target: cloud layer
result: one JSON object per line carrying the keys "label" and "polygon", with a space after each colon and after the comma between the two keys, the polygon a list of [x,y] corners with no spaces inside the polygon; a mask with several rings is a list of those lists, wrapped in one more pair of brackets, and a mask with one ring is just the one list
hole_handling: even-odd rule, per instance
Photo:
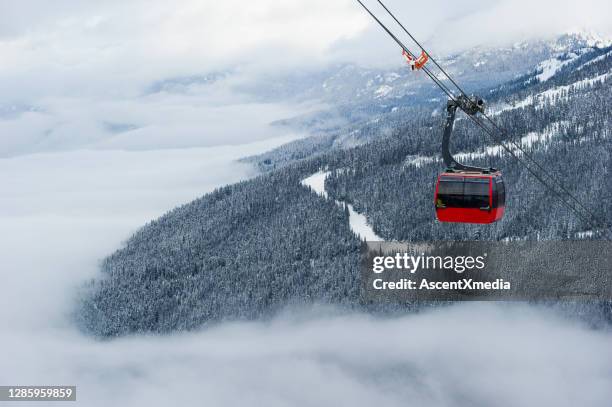
{"label": "cloud layer", "polygon": [[[396,47],[353,0],[322,0],[196,1],[132,0],[128,1],[11,0],[0,3],[0,157],[31,152],[80,148],[155,148],[218,145],[221,137],[226,144],[257,140],[249,137],[252,121],[274,120],[295,112],[295,107],[251,105],[262,100],[245,89],[264,91],[261,80],[297,71],[318,70],[330,64],[350,62],[365,65],[386,66],[402,64]],[[606,32],[610,30],[610,2],[602,0],[573,1],[473,0],[458,2],[439,0],[418,3],[393,0],[388,4],[415,34],[437,54],[485,43],[499,43],[554,34],[572,28],[584,28]],[[153,85],[164,81],[207,76],[211,74],[230,73],[213,84],[193,83],[178,92],[149,93]],[[240,132],[224,126],[231,123],[243,123]],[[382,16],[380,7],[371,0],[366,3]]]}

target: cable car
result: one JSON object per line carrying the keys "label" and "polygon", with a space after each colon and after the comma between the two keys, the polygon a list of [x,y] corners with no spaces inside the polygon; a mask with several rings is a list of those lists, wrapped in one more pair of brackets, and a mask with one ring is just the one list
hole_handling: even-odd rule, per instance
{"label": "cable car", "polygon": [[435,191],[435,206],[437,219],[442,222],[454,222],[487,224],[495,222],[503,217],[505,205],[505,188],[501,173],[497,171],[490,174],[485,174],[477,172],[446,172],[439,175]]}
{"label": "cable car", "polygon": [[444,130],[442,145],[442,157],[447,167],[446,171],[439,175],[435,190],[434,201],[437,219],[442,222],[489,224],[500,220],[503,216],[505,208],[505,187],[501,172],[493,168],[483,168],[464,165],[457,162],[449,151],[450,139],[458,107],[471,116],[484,111],[484,102],[479,98],[458,97],[457,99],[449,100],[447,104],[447,120]]}

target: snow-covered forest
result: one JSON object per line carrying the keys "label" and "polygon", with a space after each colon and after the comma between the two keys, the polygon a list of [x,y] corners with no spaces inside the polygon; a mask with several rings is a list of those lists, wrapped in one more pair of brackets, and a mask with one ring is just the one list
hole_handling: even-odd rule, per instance
{"label": "snow-covered forest", "polygon": [[[360,309],[358,293],[359,238],[350,227],[349,207],[335,204],[304,185],[304,180],[323,169],[331,173],[325,180],[325,191],[336,200],[350,205],[367,218],[375,233],[387,240],[472,239],[573,239],[594,237],[590,226],[580,220],[490,140],[465,120],[457,121],[454,149],[475,162],[503,168],[508,193],[506,218],[492,226],[439,224],[435,219],[432,202],[434,180],[442,165],[437,160],[443,116],[421,107],[403,109],[401,116],[396,109],[369,119],[361,130],[368,142],[318,153],[314,148],[305,154],[299,143],[297,157],[287,161],[287,150],[255,158],[269,171],[252,180],[228,186],[171,211],[141,229],[101,265],[105,279],[94,281],[78,315],[83,328],[97,335],[112,336],[137,332],[168,332],[195,328],[224,319],[250,319],[274,315],[276,311],[292,304],[325,303]],[[609,47],[586,50],[543,80],[541,66],[516,79],[482,91],[497,122],[539,161],[547,164],[576,195],[586,199],[599,219],[610,219],[612,212],[612,189],[609,172],[612,161],[612,139],[610,135],[610,96],[612,53]],[[275,156],[282,160],[275,170]],[[326,135],[328,141],[342,136]],[[380,127],[388,129],[387,134],[380,134]]]}

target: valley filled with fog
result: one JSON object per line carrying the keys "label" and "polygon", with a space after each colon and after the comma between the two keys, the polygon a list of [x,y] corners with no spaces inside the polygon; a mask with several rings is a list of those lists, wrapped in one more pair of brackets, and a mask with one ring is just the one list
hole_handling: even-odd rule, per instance
{"label": "valley filled with fog", "polygon": [[168,210],[218,186],[253,176],[250,166],[236,163],[236,158],[268,150],[288,139],[274,139],[249,145],[158,151],[77,151],[19,156],[0,160],[0,181],[4,188],[0,206],[2,277],[0,288],[0,345],[4,350],[0,371],[1,384],[76,384],[79,404],[91,406],[122,405],[181,405],[199,401],[208,405],[369,405],[382,402],[390,406],[407,404],[437,406],[462,405],[577,405],[606,405],[612,394],[609,384],[612,363],[611,332],[595,331],[575,321],[564,319],[549,310],[522,305],[494,304],[465,304],[392,319],[378,319],[362,314],[344,314],[337,310],[315,306],[306,310],[287,310],[268,322],[226,322],[202,331],[164,336],[134,336],[102,341],[82,334],[73,323],[74,302],[84,284],[98,272],[98,262],[117,248],[140,226]]}

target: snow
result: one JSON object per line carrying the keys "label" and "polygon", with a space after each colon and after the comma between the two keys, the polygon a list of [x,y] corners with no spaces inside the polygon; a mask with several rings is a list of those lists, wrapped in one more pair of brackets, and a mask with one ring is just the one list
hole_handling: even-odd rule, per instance
{"label": "snow", "polygon": [[[543,61],[537,66],[536,70],[541,72],[535,76],[540,82],[545,82],[555,75],[562,67],[576,60],[579,56],[585,52],[584,50],[575,52],[565,54]],[[588,62],[577,68],[578,71],[583,67],[598,61],[606,57],[609,52],[604,55],[598,57]]]}
{"label": "snow", "polygon": [[329,197],[325,189],[324,185],[325,179],[329,176],[330,172],[320,171],[302,180],[302,185],[307,186],[318,194],[322,196],[326,199],[330,198]]}
{"label": "snow", "polygon": [[538,65],[538,69],[542,71],[540,74],[536,75],[536,77],[541,83],[549,79],[563,66],[562,62],[555,58],[544,61]]}
{"label": "snow", "polygon": [[[516,143],[524,149],[530,149],[537,143],[544,143],[548,141],[557,134],[563,127],[568,125],[568,122],[557,122],[548,126],[541,132],[530,132],[519,139]],[[494,146],[489,146],[484,149],[484,151],[476,153],[460,153],[455,155],[455,157],[458,161],[471,160],[488,157],[494,157],[499,156],[505,152],[505,149],[501,146],[498,145]],[[506,143],[509,149],[519,156],[523,153],[512,144]]]}
{"label": "snow", "polygon": [[[369,224],[365,216],[356,212],[353,206],[341,201],[335,200],[336,204],[340,206],[346,205],[349,212],[349,226],[354,233],[362,239],[369,241],[382,241],[384,240],[375,233]],[[308,187],[318,194],[328,200],[329,196],[325,189],[324,183],[326,178],[330,175],[330,171],[320,171],[302,180],[301,184]]]}
{"label": "snow", "polygon": [[[537,65],[536,71],[542,71],[535,77],[541,82],[545,82],[553,76],[564,66],[576,60],[580,55],[585,53],[585,50],[580,50],[569,54],[565,54],[544,61]],[[587,65],[601,59],[601,56],[583,65]],[[581,70],[580,66],[577,70]]]}
{"label": "snow", "polygon": [[[351,204],[346,204],[348,208],[349,214],[349,224],[352,231],[358,236],[362,239],[369,241],[382,241],[384,240],[375,233],[369,224],[365,216],[356,212]],[[338,204],[342,204],[342,202],[337,201]]]}
{"label": "snow", "polygon": [[560,86],[549,89],[535,96],[535,100],[539,103],[535,106],[541,109],[547,101],[551,101],[557,97],[562,97],[570,91],[583,89],[593,85],[599,82],[604,82],[612,75],[609,71],[608,73],[602,74],[595,77],[591,78],[584,79],[573,83],[569,85]]}
{"label": "snow", "polygon": [[609,47],[612,43],[612,38],[602,36],[602,34],[596,31],[586,28],[578,29],[568,30],[566,34],[571,36],[575,36],[582,39],[586,41],[587,46],[592,47],[600,48],[604,48]]}
{"label": "snow", "polygon": [[595,58],[594,58],[575,69],[579,71],[588,66],[594,64],[607,58],[611,56],[609,55],[612,54],[612,50],[605,53]]}
{"label": "snow", "polygon": [[[569,122],[562,121],[554,123],[546,127],[544,131],[540,132],[530,132],[515,142],[524,149],[529,149],[538,143],[545,143],[557,134],[564,127],[568,126]],[[458,162],[466,162],[489,157],[498,157],[505,153],[505,149],[501,146],[495,145],[486,147],[481,152],[461,152],[453,155]],[[440,162],[438,157],[416,155],[406,157],[403,165],[406,166],[410,165],[418,168],[430,163]],[[506,143],[510,150],[514,152],[517,156],[523,155],[521,151],[513,145]]]}
{"label": "snow", "polygon": [[405,160],[404,161],[403,166],[413,166],[418,168],[423,167],[421,166],[431,163],[436,162],[439,160],[435,157],[418,155],[410,155],[412,156],[407,156]]}
{"label": "snow", "polygon": [[594,232],[591,230],[587,231],[579,232],[577,234],[577,238],[581,239],[585,239],[590,238],[594,236]]}
{"label": "snow", "polygon": [[401,77],[398,73],[394,72],[392,72],[385,75],[385,80],[387,83],[392,82],[400,78]]}
{"label": "snow", "polygon": [[538,65],[537,70],[542,72],[539,74],[535,76],[540,82],[544,82],[551,78],[560,69],[564,66],[575,60],[579,56],[575,54],[571,54],[571,56],[567,59],[562,61],[557,58],[553,58],[546,60],[542,62]]}
{"label": "snow", "polygon": [[459,162],[463,162],[488,157],[493,157],[500,156],[504,150],[503,147],[495,145],[497,146],[487,146],[484,151],[478,152],[473,152],[468,153],[466,152],[454,154],[454,158]]}
{"label": "snow", "polygon": [[548,103],[554,103],[555,100],[559,98],[567,99],[567,95],[570,91],[581,90],[598,83],[607,81],[612,75],[612,73],[608,72],[594,77],[581,80],[568,85],[558,86],[539,93],[535,95],[531,95],[519,101],[511,103],[503,103],[491,109],[491,116],[497,115],[505,111],[522,108],[529,106],[534,105],[536,109],[541,109]]}
{"label": "snow", "polygon": [[391,86],[387,85],[381,85],[375,92],[375,98],[382,98],[387,96],[393,89]]}

